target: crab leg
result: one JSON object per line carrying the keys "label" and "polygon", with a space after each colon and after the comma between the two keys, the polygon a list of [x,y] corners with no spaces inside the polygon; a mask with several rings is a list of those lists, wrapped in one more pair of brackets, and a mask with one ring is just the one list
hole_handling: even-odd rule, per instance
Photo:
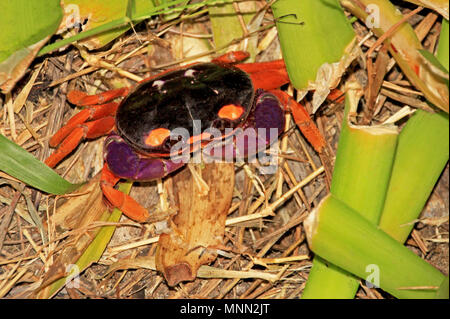
{"label": "crab leg", "polygon": [[120,177],[115,176],[109,169],[107,165],[104,165],[101,176],[100,186],[104,195],[111,205],[118,208],[126,215],[130,218],[138,222],[143,222],[147,221],[150,216],[148,210],[143,207],[138,203],[130,196],[121,192],[118,190],[114,189],[115,184],[120,180]]}
{"label": "crab leg", "polygon": [[77,90],[72,91],[68,93],[67,97],[70,102],[75,105],[80,106],[84,106],[102,104],[112,100],[119,97],[125,97],[129,92],[129,88],[123,87],[125,88],[121,88],[107,91],[97,94],[93,95],[89,95],[81,91]]}
{"label": "crab leg", "polygon": [[250,75],[255,89],[273,90],[278,88],[285,84],[289,83],[289,77],[283,60],[274,60],[276,61],[265,62],[251,63],[247,63],[237,64],[236,67],[237,67]]}
{"label": "crab leg", "polygon": [[115,120],[114,116],[107,116],[94,121],[78,124],[74,128],[66,138],[61,142],[56,150],[45,160],[45,164],[46,164],[50,167],[56,166],[60,161],[74,150],[78,146],[82,139],[87,138],[94,138],[102,136],[106,134],[112,130],[115,124]]}
{"label": "crab leg", "polygon": [[286,92],[279,90],[271,90],[270,92],[277,96],[281,103],[286,106],[288,110],[290,110],[295,122],[299,128],[306,139],[310,142],[313,147],[319,154],[322,150],[326,143],[324,138],[304,107],[304,106],[297,102],[290,96]]}
{"label": "crab leg", "polygon": [[211,62],[215,63],[232,64],[240,62],[244,60],[249,57],[250,54],[248,52],[240,51],[232,51],[224,54],[212,60]]}
{"label": "crab leg", "polygon": [[[240,63],[235,65],[236,67],[249,74],[252,80],[255,89],[259,89],[270,90],[278,88],[287,83],[289,83],[289,79],[284,62],[282,59],[268,62],[246,63]],[[212,60],[213,63],[234,64],[242,61],[250,55],[246,52],[240,51],[233,51],[227,53]]]}
{"label": "crab leg", "polygon": [[88,106],[75,115],[53,135],[49,142],[50,147],[59,147],[44,161],[48,166],[53,167],[57,165],[62,159],[73,151],[84,138],[95,138],[107,134],[113,129],[115,122],[114,118],[119,104],[115,102],[103,104],[116,98],[125,96],[129,93],[129,88],[122,88],[113,90],[94,95],[89,95],[80,91],[70,91],[67,97],[70,103],[80,106]]}
{"label": "crab leg", "polygon": [[106,104],[93,106],[88,107],[79,112],[75,115],[63,126],[53,135],[49,142],[50,147],[55,147],[59,145],[63,139],[67,137],[71,132],[84,123],[88,121],[96,120],[102,118],[109,116],[114,116],[117,110],[119,104],[115,102],[111,102]]}

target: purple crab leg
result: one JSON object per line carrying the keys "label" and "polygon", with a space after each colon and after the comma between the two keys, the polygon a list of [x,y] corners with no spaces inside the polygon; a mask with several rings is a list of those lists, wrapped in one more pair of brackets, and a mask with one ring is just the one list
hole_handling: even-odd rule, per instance
{"label": "purple crab leg", "polygon": [[170,173],[185,165],[183,161],[176,162],[166,159],[147,157],[137,154],[121,137],[113,133],[105,140],[105,160],[110,170],[117,176],[126,179],[141,181],[148,181],[164,177]]}
{"label": "purple crab leg", "polygon": [[236,131],[224,141],[217,143],[211,143],[204,148],[203,152],[207,157],[223,159],[227,161],[236,158],[250,158],[265,150],[270,145],[277,140],[279,135],[283,132],[285,124],[284,112],[281,103],[274,94],[261,90],[257,90],[255,100],[255,105],[250,113],[244,126]]}

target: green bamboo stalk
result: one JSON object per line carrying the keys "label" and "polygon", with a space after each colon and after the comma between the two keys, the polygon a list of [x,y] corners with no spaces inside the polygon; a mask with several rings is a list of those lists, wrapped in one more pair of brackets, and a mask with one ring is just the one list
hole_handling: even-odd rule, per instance
{"label": "green bamboo stalk", "polygon": [[[363,216],[375,225],[378,223],[382,211],[394,159],[398,135],[398,130],[394,125],[369,127],[352,125],[349,121],[348,114],[351,107],[350,102],[357,104],[359,100],[353,90],[348,90],[346,98],[346,106],[336,158],[331,187],[331,193]],[[302,299],[315,299],[319,298],[334,299],[350,299],[354,297],[359,286],[359,278],[315,255],[308,280],[302,295]]]}
{"label": "green bamboo stalk", "polygon": [[349,271],[359,277],[363,278],[394,296],[400,298],[417,299],[434,298],[441,284],[445,285],[446,277],[436,269],[407,248],[384,232],[364,217],[331,194],[329,194],[307,218],[304,223],[309,245],[314,252],[340,267]]}
{"label": "green bamboo stalk", "polygon": [[345,270],[324,259],[318,255],[315,255],[313,261],[312,267],[309,274],[305,287],[301,296],[302,299],[353,299],[359,286],[359,278]]}
{"label": "green bamboo stalk", "polygon": [[336,160],[330,192],[335,196],[357,211],[365,218],[374,224],[377,225],[382,211],[394,159],[398,135],[398,129],[394,126],[355,126],[347,122],[343,125]]}
{"label": "green bamboo stalk", "polygon": [[448,114],[439,113],[433,114],[419,110],[408,121],[400,135],[398,148],[385,204],[379,226],[392,237],[402,243],[406,240],[414,226],[414,222],[419,216],[425,204],[449,158],[449,121]]}

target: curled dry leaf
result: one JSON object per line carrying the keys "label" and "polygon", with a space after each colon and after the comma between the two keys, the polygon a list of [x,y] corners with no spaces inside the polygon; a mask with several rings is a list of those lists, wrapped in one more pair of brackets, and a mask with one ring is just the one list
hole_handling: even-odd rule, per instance
{"label": "curled dry leaf", "polygon": [[211,163],[204,166],[201,170],[201,177],[209,187],[209,192],[204,195],[198,191],[198,185],[187,168],[173,177],[173,183],[175,198],[179,211],[177,215],[171,219],[170,224],[171,232],[160,235],[156,257],[156,268],[163,273],[169,285],[173,286],[183,281],[196,279],[198,267],[214,261],[217,256],[216,249],[221,247],[225,230],[225,222],[232,198],[234,185],[234,163]]}
{"label": "curled dry leaf", "polygon": [[362,54],[360,47],[357,44],[356,37],[345,49],[341,59],[337,62],[333,63],[325,63],[318,68],[315,82],[309,82],[307,90],[314,90],[312,103],[313,109],[313,113],[315,113],[329,95],[332,89],[336,88],[347,69],[354,59]]}
{"label": "curled dry leaf", "polygon": [[25,48],[19,50],[10,55],[6,60],[0,63],[0,88],[2,93],[6,93],[10,92],[19,79],[26,73],[28,67],[34,59],[37,53],[48,40],[50,37],[49,35],[40,41]]}

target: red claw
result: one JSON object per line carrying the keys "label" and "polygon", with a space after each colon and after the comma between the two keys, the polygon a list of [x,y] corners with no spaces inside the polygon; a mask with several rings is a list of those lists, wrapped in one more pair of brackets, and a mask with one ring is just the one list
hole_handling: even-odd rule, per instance
{"label": "red claw", "polygon": [[109,169],[105,164],[102,171],[100,184],[103,193],[106,198],[113,206],[118,208],[126,215],[130,218],[138,222],[143,222],[147,221],[150,216],[148,210],[143,207],[139,204],[130,196],[120,191],[113,188],[120,178],[116,177]]}

